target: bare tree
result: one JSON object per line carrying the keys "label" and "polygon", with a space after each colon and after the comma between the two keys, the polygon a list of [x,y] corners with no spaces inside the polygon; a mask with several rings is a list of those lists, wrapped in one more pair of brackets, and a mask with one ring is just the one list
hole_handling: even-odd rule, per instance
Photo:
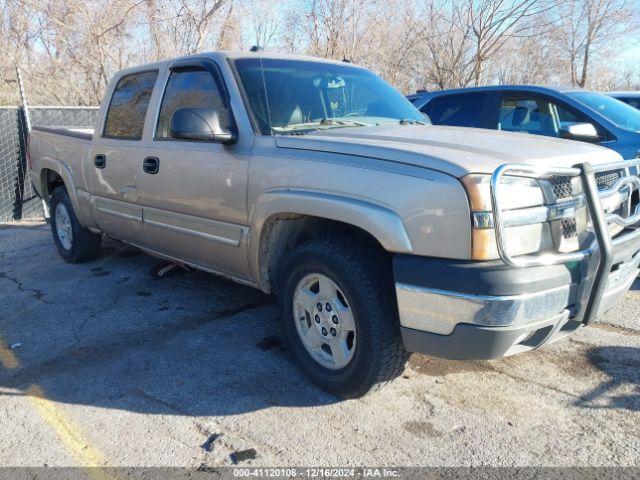
{"label": "bare tree", "polygon": [[6,0],[1,4],[0,43],[0,103],[16,103],[15,66],[20,65],[32,102],[81,105],[98,104],[114,71],[128,66],[206,50],[246,48],[253,43],[276,50],[354,61],[375,71],[405,92],[418,88],[449,88],[499,82],[520,83],[570,83],[603,87],[636,85],[638,73],[615,65],[612,59],[623,57],[613,46],[630,42],[638,27],[638,3],[633,0],[96,0]]}
{"label": "bare tree", "polygon": [[308,10],[304,12],[302,20],[306,27],[306,33],[309,39],[307,50],[310,54],[328,58],[341,59],[348,59],[354,61],[361,61],[371,54],[369,41],[370,35],[376,24],[379,0],[311,0]]}
{"label": "bare tree", "polygon": [[487,60],[491,59],[501,51],[509,39],[528,37],[540,34],[541,25],[533,21],[554,7],[554,3],[543,0],[481,0],[466,0],[458,10],[458,16],[465,24],[471,26],[472,35],[473,53],[470,61],[471,65],[470,80],[474,85],[479,85],[482,79],[483,69]]}
{"label": "bare tree", "polygon": [[426,85],[432,85],[440,88],[463,87],[491,82],[496,72],[496,65],[502,63],[501,58],[508,49],[514,50],[517,45],[526,46],[523,40],[534,36],[538,37],[547,30],[549,22],[544,20],[544,14],[555,6],[549,0],[430,0],[426,3],[421,16],[431,34],[425,42],[422,76]]}
{"label": "bare tree", "polygon": [[557,16],[557,28],[560,34],[562,44],[568,60],[571,84],[583,87],[587,85],[594,50],[606,42],[611,47],[622,36],[638,28],[638,16],[640,12],[637,2],[626,0],[567,0],[558,4]]}
{"label": "bare tree", "polygon": [[244,0],[239,6],[241,18],[248,31],[248,41],[251,46],[256,45],[266,49],[273,47],[282,29],[282,22],[281,17],[282,13],[281,4],[272,0]]}
{"label": "bare tree", "polygon": [[215,49],[219,42],[221,32],[232,13],[232,0],[145,0],[147,35],[152,39],[157,58],[165,58],[170,55],[181,54],[190,54],[207,49]]}
{"label": "bare tree", "polygon": [[[8,12],[11,22],[15,27],[10,36],[21,44],[20,51],[13,60],[24,70],[29,91],[47,98],[56,103],[95,104],[101,96],[113,72],[136,61],[136,55],[118,46],[129,43],[128,33],[134,26],[132,13],[139,4],[134,0],[97,1],[89,5],[79,0],[55,1],[13,0],[13,9]],[[24,17],[28,18],[28,23],[14,21]]]}

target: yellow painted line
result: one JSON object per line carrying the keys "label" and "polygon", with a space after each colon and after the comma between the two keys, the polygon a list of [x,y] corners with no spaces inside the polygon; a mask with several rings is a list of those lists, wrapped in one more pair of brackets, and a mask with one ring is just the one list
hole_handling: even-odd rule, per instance
{"label": "yellow painted line", "polygon": [[[69,416],[58,407],[56,403],[46,398],[42,388],[37,385],[32,385],[25,392],[29,400],[46,423],[56,432],[62,443],[77,459],[86,470],[87,476],[93,480],[113,480],[101,467],[105,466],[105,459],[101,453],[87,442],[80,430]],[[16,369],[21,367],[17,358],[1,336],[0,338],[0,364],[7,369]]]}
{"label": "yellow painted line", "polygon": [[36,385],[32,385],[26,392],[29,399],[40,415],[57,434],[61,441],[66,447],[79,461],[83,467],[85,467],[89,478],[96,480],[105,480],[113,478],[100,468],[94,468],[105,466],[105,459],[99,451],[90,445],[82,435],[80,430],[73,420],[52,401],[46,398],[42,389]]}
{"label": "yellow painted line", "polygon": [[5,341],[0,336],[0,363],[4,368],[9,369],[15,369],[20,367],[17,357],[13,354],[12,350],[8,347]]}

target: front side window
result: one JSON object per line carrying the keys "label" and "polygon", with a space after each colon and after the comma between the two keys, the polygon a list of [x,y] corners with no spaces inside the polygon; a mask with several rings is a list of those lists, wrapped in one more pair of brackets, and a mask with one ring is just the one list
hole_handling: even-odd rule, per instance
{"label": "front side window", "polygon": [[435,97],[423,108],[423,112],[427,114],[433,124],[480,128],[482,127],[482,118],[485,93],[470,93],[462,95],[447,95]]}
{"label": "front side window", "polygon": [[550,136],[559,136],[554,126],[549,102],[539,99],[519,97],[510,97],[506,96],[503,100],[499,116],[499,130],[518,132],[524,132],[532,134]]}
{"label": "front side window", "polygon": [[576,110],[570,110],[559,104],[555,104],[555,111],[557,112],[559,125],[562,126],[572,123],[592,123],[592,120],[588,116],[583,113]]}
{"label": "front side window", "polygon": [[425,119],[409,101],[389,84],[368,70],[348,64],[321,62],[259,58],[244,58],[235,60],[234,64],[246,95],[248,106],[261,134],[292,134],[304,131],[397,123],[403,120],[410,123],[424,123]]}
{"label": "front side window", "polygon": [[106,117],[103,136],[113,138],[132,140],[140,140],[142,137],[147,109],[158,73],[157,71],[148,71],[124,76],[119,80],[113,93]]}
{"label": "front side window", "polygon": [[155,138],[159,140],[167,140],[172,139],[170,131],[171,118],[175,111],[181,108],[205,108],[216,109],[220,116],[221,126],[228,127],[229,119],[228,111],[225,107],[218,85],[210,72],[197,67],[172,71],[167,83],[159,115]]}
{"label": "front side window", "polygon": [[561,127],[574,123],[592,123],[591,119],[581,112],[569,108],[545,98],[534,96],[523,95],[504,95],[499,115],[498,130],[520,132],[553,137],[560,137]]}

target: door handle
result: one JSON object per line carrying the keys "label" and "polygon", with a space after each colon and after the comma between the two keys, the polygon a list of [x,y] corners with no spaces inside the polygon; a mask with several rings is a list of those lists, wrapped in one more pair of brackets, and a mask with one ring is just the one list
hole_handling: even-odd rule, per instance
{"label": "door handle", "polygon": [[100,169],[104,169],[106,165],[106,155],[102,154],[96,154],[94,158],[94,164],[96,168]]}
{"label": "door handle", "polygon": [[157,174],[159,170],[159,165],[160,163],[159,158],[155,157],[146,157],[143,161],[143,170],[145,173],[152,174]]}

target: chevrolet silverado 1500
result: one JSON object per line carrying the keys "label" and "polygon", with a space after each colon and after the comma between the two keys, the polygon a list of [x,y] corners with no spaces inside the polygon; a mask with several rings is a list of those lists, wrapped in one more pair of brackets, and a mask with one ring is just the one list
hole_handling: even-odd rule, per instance
{"label": "chevrolet silverado 1500", "polygon": [[320,386],[342,396],[359,396],[399,375],[410,351],[457,359],[490,359],[538,348],[597,320],[628,289],[638,272],[640,241],[637,177],[629,173],[634,161],[625,161],[615,151],[583,143],[471,128],[431,126],[402,95],[370,71],[347,63],[282,55],[216,52],[171,60],[121,71],[110,83],[94,132],[34,127],[29,139],[31,177],[37,191],[50,207],[53,238],[60,254],[70,263],[96,258],[104,234],[161,257],[222,275],[277,295],[289,347],[308,376]]}

